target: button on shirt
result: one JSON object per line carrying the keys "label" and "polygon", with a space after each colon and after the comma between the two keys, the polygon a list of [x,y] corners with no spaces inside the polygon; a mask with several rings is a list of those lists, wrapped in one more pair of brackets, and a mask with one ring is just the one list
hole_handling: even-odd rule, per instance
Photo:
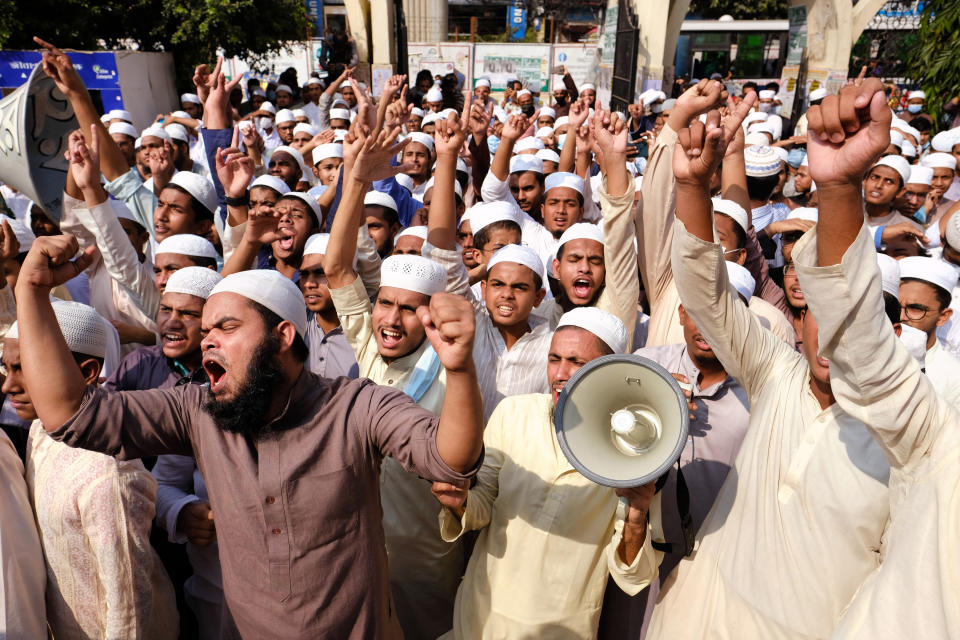
{"label": "button on shirt", "polygon": [[[459,482],[474,474],[453,472],[440,457],[436,445],[437,418],[398,391],[375,385],[368,380],[328,379],[303,371],[294,383],[284,408],[270,425],[276,435],[256,441],[219,429],[202,407],[209,396],[209,387],[193,384],[162,390],[111,393],[89,388],[76,415],[51,435],[65,442],[125,459],[162,454],[194,455],[205,479],[217,525],[226,602],[242,637],[328,638],[398,638],[401,633],[390,605],[379,493],[379,470],[384,456],[391,456],[406,468],[434,481]],[[275,504],[267,504],[267,496],[275,497]]]}
{"label": "button on shirt", "polygon": [[881,537],[887,524],[889,463],[863,424],[835,404],[823,410],[809,387],[810,373],[806,358],[763,328],[731,290],[720,246],[697,239],[676,221],[672,259],[683,304],[727,371],[741,383],[750,401],[750,423],[735,463],[697,536],[697,550],[683,560],[662,588],[647,637],[653,640],[672,638],[821,638],[830,634],[859,585],[879,565]]}

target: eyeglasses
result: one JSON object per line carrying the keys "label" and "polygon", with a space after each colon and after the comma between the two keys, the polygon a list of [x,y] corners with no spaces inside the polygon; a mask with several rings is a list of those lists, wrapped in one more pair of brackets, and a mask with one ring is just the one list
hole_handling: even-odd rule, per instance
{"label": "eyeglasses", "polygon": [[792,275],[796,275],[796,268],[793,262],[789,262],[784,265],[783,270],[783,276]]}
{"label": "eyeglasses", "polygon": [[909,320],[918,321],[922,319],[934,309],[925,306],[917,303],[913,303],[909,304],[903,305],[901,307],[902,314]]}

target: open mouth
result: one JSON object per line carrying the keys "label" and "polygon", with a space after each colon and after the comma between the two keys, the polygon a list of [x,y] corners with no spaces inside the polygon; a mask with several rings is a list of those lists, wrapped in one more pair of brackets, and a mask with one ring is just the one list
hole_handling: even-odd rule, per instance
{"label": "open mouth", "polygon": [[580,278],[574,281],[572,287],[575,295],[579,298],[588,298],[591,288],[591,284],[588,280]]}
{"label": "open mouth", "polygon": [[210,385],[211,391],[215,393],[221,390],[224,386],[227,376],[227,372],[224,366],[213,358],[208,358],[203,361],[202,366],[210,381]]}
{"label": "open mouth", "polygon": [[709,344],[699,336],[694,339],[696,345],[700,350],[705,351],[710,351],[712,350]]}
{"label": "open mouth", "polygon": [[516,309],[511,305],[500,304],[496,306],[497,311],[500,315],[504,316],[508,316],[512,314]]}
{"label": "open mouth", "polygon": [[392,329],[383,328],[380,332],[382,347],[389,349],[395,348],[400,344],[402,337],[402,332]]}
{"label": "open mouth", "polygon": [[172,333],[166,333],[162,335],[163,342],[167,345],[174,346],[178,346],[183,344],[186,342],[186,338],[182,334]]}
{"label": "open mouth", "polygon": [[319,296],[315,294],[306,294],[304,297],[306,304],[310,305],[314,304],[318,304],[320,300]]}
{"label": "open mouth", "polygon": [[791,294],[794,298],[802,300],[805,298],[802,290],[798,287],[791,287],[790,290]]}
{"label": "open mouth", "polygon": [[277,241],[280,248],[286,251],[292,250],[294,244],[294,240],[293,236],[291,236],[282,238]]}
{"label": "open mouth", "polygon": [[817,358],[817,362],[819,366],[829,369],[829,360],[825,358],[818,356]]}

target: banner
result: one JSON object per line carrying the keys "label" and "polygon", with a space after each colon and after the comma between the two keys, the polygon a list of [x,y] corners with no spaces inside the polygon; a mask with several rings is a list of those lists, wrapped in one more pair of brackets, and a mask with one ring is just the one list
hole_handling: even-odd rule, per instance
{"label": "banner", "polygon": [[508,39],[513,42],[522,41],[525,35],[526,27],[526,10],[524,5],[520,0],[516,0],[513,5],[507,5],[507,23]]}
{"label": "banner", "polygon": [[788,7],[789,29],[788,44],[786,60],[786,66],[799,65],[801,61],[803,50],[807,45],[807,35],[806,6],[800,5]]}
{"label": "banner", "polygon": [[551,46],[547,44],[490,44],[484,43],[475,45],[474,53],[473,78],[485,76],[490,79],[492,91],[503,91],[509,78],[516,77],[533,92],[547,92],[549,88],[549,70],[548,65],[551,58]]}
{"label": "banner", "polygon": [[[79,52],[67,51],[67,55],[73,62],[75,67],[88,89],[98,90],[107,89],[119,89],[116,60],[113,52]],[[0,51],[0,88],[15,88],[25,83],[34,67],[41,63],[41,53],[34,51]]]}
{"label": "banner", "polygon": [[311,25],[311,38],[320,38],[324,35],[323,12],[323,4],[322,0],[306,0],[306,11],[308,19]]}
{"label": "banner", "polygon": [[551,91],[564,88],[561,67],[565,67],[578,87],[585,83],[596,83],[597,67],[599,60],[598,50],[596,44],[558,44],[553,46],[553,68],[551,72]]}

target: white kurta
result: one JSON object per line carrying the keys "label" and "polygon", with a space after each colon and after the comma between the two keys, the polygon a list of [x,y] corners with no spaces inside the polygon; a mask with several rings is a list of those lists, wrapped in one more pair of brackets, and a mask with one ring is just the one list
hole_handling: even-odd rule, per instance
{"label": "white kurta", "polygon": [[946,400],[956,406],[960,405],[960,359],[948,352],[938,338],[932,347],[927,350],[924,365],[925,371],[936,391]]}
{"label": "white kurta", "polygon": [[805,357],[766,330],[733,293],[719,244],[700,241],[677,222],[674,230],[673,267],[683,304],[727,371],[741,383],[751,401],[750,425],[734,465],[698,534],[695,553],[681,561],[675,574],[663,585],[647,636],[653,640],[673,638],[792,639],[827,637],[864,578],[879,565],[881,538],[888,519],[888,463],[864,425],[834,404],[823,410],[809,387],[810,373]]}
{"label": "white kurta", "polygon": [[880,280],[871,235],[863,230],[838,265],[816,269],[816,235],[813,229],[795,246],[793,254],[803,290],[818,321],[822,354],[830,360],[834,394],[839,405],[866,423],[891,460],[890,499],[890,524],[885,536],[883,563],[864,582],[832,635],[836,640],[901,640],[905,638],[956,638],[960,632],[960,431],[960,413],[939,395],[894,333],[883,312]]}

